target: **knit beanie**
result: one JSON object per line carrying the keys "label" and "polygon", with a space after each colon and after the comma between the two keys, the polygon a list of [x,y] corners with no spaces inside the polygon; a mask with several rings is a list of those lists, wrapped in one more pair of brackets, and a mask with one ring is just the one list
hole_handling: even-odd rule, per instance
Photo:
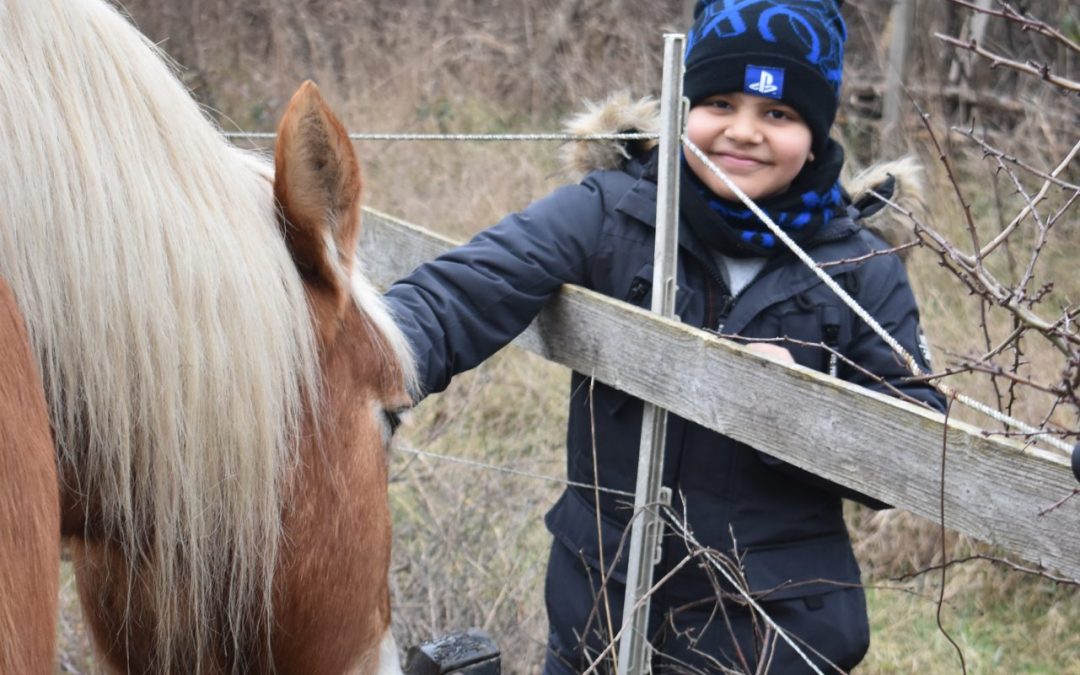
{"label": "knit beanie", "polygon": [[714,94],[740,92],[778,99],[795,109],[812,130],[812,152],[821,157],[837,110],[847,29],[839,10],[843,0],[698,0],[694,13],[695,20],[688,34],[685,55],[684,94],[693,106]]}

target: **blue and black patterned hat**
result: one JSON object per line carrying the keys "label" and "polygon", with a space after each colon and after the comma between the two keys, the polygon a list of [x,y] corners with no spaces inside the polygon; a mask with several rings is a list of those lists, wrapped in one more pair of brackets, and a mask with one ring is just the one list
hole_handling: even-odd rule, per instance
{"label": "blue and black patterned hat", "polygon": [[840,13],[841,0],[698,0],[694,14],[695,20],[688,34],[685,58],[684,92],[693,106],[714,93],[743,92],[778,99],[791,106],[802,116],[812,131],[814,154],[821,155],[836,113],[843,69],[844,44],[847,36],[846,25]]}

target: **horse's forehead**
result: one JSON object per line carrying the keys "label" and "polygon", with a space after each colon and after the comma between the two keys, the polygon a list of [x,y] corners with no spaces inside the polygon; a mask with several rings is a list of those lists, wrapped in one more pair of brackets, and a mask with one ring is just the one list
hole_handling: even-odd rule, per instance
{"label": "horse's forehead", "polygon": [[410,392],[416,391],[417,387],[416,368],[411,346],[401,329],[394,320],[381,295],[360,271],[354,271],[352,278],[352,290],[356,310],[363,318],[365,323],[375,336],[374,343],[378,346],[371,358],[377,359],[384,375],[388,380],[385,386],[389,394],[408,398]]}

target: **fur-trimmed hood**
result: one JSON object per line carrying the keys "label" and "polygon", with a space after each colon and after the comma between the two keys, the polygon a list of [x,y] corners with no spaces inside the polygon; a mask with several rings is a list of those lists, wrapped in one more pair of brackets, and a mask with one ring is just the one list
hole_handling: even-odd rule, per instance
{"label": "fur-trimmed hood", "polygon": [[[859,220],[860,224],[877,234],[891,246],[899,246],[914,240],[913,221],[903,212],[911,212],[920,221],[926,214],[924,170],[920,162],[911,155],[897,160],[879,162],[853,175],[847,165],[840,181],[855,205],[871,204],[878,200],[872,195],[892,177],[894,185],[891,201],[898,209],[887,205]],[[564,132],[576,135],[631,133],[659,133],[659,102],[651,97],[633,99],[628,92],[620,91],[599,102],[586,102],[584,110],[564,122]],[[622,169],[630,159],[644,155],[658,144],[656,140],[630,141],[598,141],[578,140],[565,145],[560,152],[564,172],[574,180],[579,180],[591,171]]]}

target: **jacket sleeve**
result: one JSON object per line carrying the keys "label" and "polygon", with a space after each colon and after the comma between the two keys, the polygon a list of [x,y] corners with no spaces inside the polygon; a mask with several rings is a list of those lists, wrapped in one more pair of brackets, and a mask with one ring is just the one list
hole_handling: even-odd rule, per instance
{"label": "jacket sleeve", "polygon": [[[920,327],[918,308],[902,262],[896,255],[886,255],[873,259],[856,273],[858,288],[854,296],[861,306],[914,358],[921,369],[927,372],[931,370],[925,350],[925,341]],[[847,380],[886,395],[897,396],[897,392],[928,405],[939,412],[944,410],[945,398],[925,382],[916,382],[905,363],[865,321],[853,316],[852,336],[845,355],[875,377],[853,369]]]}
{"label": "jacket sleeve", "polygon": [[413,393],[416,400],[445,389],[453,375],[473,368],[520,334],[563,283],[585,284],[589,259],[594,255],[604,216],[602,192],[588,179],[582,184],[562,187],[518,213],[512,214],[466,243],[421,266],[406,277],[394,283],[385,294],[386,301],[414,351],[421,391]]}

